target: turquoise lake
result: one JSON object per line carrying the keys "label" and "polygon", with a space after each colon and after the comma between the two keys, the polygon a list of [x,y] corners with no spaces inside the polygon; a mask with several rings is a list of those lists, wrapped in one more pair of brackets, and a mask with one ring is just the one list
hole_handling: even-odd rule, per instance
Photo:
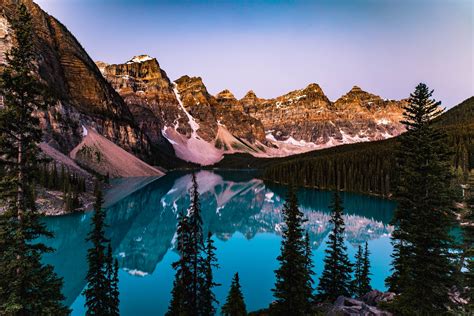
{"label": "turquoise lake", "polygon": [[[174,249],[177,213],[188,206],[191,174],[183,172],[173,172],[161,178],[135,178],[114,181],[114,186],[106,195],[107,223],[107,236],[111,239],[114,255],[119,261],[121,315],[162,315],[167,311],[174,275],[171,265],[179,257]],[[224,302],[234,273],[239,272],[248,311],[267,307],[272,300],[272,289],[274,282],[274,272],[278,264],[276,259],[280,251],[282,219],[281,214],[287,187],[266,184],[252,172],[242,171],[198,171],[197,178],[201,200],[204,230],[213,232],[220,268],[215,273],[215,280],[222,285],[214,290],[220,303]],[[346,238],[349,254],[352,261],[358,245],[368,242],[372,267],[372,287],[381,290],[385,290],[384,279],[389,275],[392,247],[389,239],[393,228],[389,225],[395,206],[393,201],[370,196],[347,193],[342,193],[345,210]],[[86,212],[45,219],[48,228],[55,234],[55,238],[47,241],[57,251],[44,257],[44,261],[53,265],[57,273],[64,278],[63,292],[66,297],[66,304],[73,309],[72,315],[84,315],[84,298],[81,293],[85,286],[85,277],[87,269],[86,253],[89,246],[85,241],[90,225],[91,212]],[[332,192],[301,188],[298,192],[300,207],[307,217],[306,229],[310,232],[315,268],[315,285],[321,274],[326,240],[331,229],[329,208]]]}

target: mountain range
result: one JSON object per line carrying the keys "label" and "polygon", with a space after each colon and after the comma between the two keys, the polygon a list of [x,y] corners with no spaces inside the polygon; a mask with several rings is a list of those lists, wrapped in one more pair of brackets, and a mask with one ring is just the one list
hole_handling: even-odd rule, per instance
{"label": "mountain range", "polygon": [[[386,139],[399,135],[405,130],[400,121],[406,100],[388,100],[367,92],[356,86],[334,102],[329,99],[318,84],[312,83],[305,87],[271,99],[260,98],[251,90],[242,98],[237,100],[230,90],[225,90],[215,95],[209,93],[202,78],[185,75],[172,82],[156,59],[147,55],[138,55],[121,64],[110,64],[98,61],[94,62],[77,40],[59,21],[45,12],[31,0],[24,0],[32,16],[36,57],[36,74],[47,86],[53,101],[46,111],[38,113],[44,133],[44,142],[50,147],[68,156],[81,154],[80,164],[99,173],[113,173],[113,176],[135,175],[125,171],[107,167],[98,157],[122,155],[122,151],[109,144],[107,140],[151,165],[167,168],[197,165],[212,165],[222,160],[224,154],[247,153],[255,157],[282,157],[345,144]],[[0,0],[0,62],[4,62],[4,54],[15,44],[10,22],[15,14],[15,0]],[[149,169],[146,165],[136,175],[141,175]],[[94,141],[83,141],[92,135],[96,137]]]}
{"label": "mountain range", "polygon": [[384,100],[355,86],[346,94],[334,102],[330,101],[319,86],[313,83],[302,89],[293,91],[273,99],[258,98],[254,92],[250,91],[240,100],[236,99],[230,90],[225,90],[214,96],[210,94],[200,77],[183,76],[172,82],[161,68],[157,60],[147,55],[139,55],[124,63],[109,65],[103,62],[96,63],[106,79],[123,98],[140,126],[151,141],[158,145],[166,140],[171,143],[176,155],[181,159],[203,165],[217,163],[225,153],[246,152],[258,157],[268,157],[283,156],[349,143],[383,139],[395,136],[404,131],[399,121],[403,110],[404,101]]}

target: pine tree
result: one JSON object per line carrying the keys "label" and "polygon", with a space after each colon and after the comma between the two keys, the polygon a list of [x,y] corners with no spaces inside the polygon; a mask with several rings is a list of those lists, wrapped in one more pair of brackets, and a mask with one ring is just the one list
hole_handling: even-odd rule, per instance
{"label": "pine tree", "polygon": [[313,292],[311,280],[312,271],[309,269],[306,242],[304,238],[304,231],[301,225],[306,221],[303,217],[303,213],[299,210],[297,198],[293,188],[290,188],[283,210],[283,214],[286,226],[283,230],[283,239],[281,247],[281,255],[277,258],[280,263],[279,269],[275,271],[276,277],[275,287],[273,290],[275,301],[270,308],[270,315],[308,315],[311,311],[312,295],[307,295]]}
{"label": "pine tree", "polygon": [[119,296],[119,278],[118,274],[119,268],[119,264],[117,259],[114,259],[114,266],[113,270],[114,272],[113,274],[111,283],[112,283],[111,289],[112,303],[111,315],[113,316],[121,314],[119,312],[120,301]]}
{"label": "pine tree", "polygon": [[192,275],[192,281],[190,285],[190,290],[191,294],[190,299],[190,304],[193,310],[200,312],[203,310],[200,298],[201,296],[202,288],[205,281],[205,271],[203,262],[206,260],[203,255],[204,251],[204,239],[202,227],[202,221],[198,187],[195,174],[193,172],[192,177],[192,186],[190,192],[191,199],[188,211],[189,235],[189,246],[187,250],[189,254],[189,264]]}
{"label": "pine tree", "polygon": [[52,174],[50,178],[51,183],[50,186],[52,189],[56,189],[60,188],[60,185],[58,179],[58,175],[56,163],[53,163],[52,172]]}
{"label": "pine tree", "polygon": [[168,311],[165,315],[172,316],[189,316],[194,315],[195,310],[192,307],[190,303],[191,295],[191,285],[193,277],[190,267],[190,254],[189,252],[190,240],[189,217],[181,212],[178,219],[177,234],[177,246],[176,250],[178,251],[180,257],[178,261],[174,262],[172,266],[176,270],[175,279],[173,284],[172,297]]}
{"label": "pine tree", "polygon": [[200,295],[200,307],[202,315],[214,315],[216,311],[214,304],[218,302],[212,290],[215,287],[221,285],[213,281],[213,269],[219,268],[219,265],[217,263],[217,258],[215,254],[216,248],[212,239],[212,234],[213,233],[209,232],[207,237],[205,250],[206,254],[205,260],[203,262],[204,266],[202,268],[205,272],[204,279],[204,283]]}
{"label": "pine tree", "polygon": [[343,218],[343,210],[342,201],[339,192],[335,192],[331,208],[333,213],[330,221],[333,225],[333,229],[329,235],[327,243],[326,255],[324,261],[325,265],[318,287],[318,300],[332,302],[340,295],[350,297],[352,293],[351,275],[352,271],[352,265],[348,259],[347,248],[344,243],[344,238],[345,226]]}
{"label": "pine tree", "polygon": [[307,279],[307,285],[305,288],[306,291],[305,295],[309,300],[310,304],[314,303],[315,297],[314,298],[313,287],[314,286],[313,275],[315,274],[313,270],[314,266],[312,258],[312,251],[310,238],[308,230],[307,232],[306,230],[304,242],[305,250],[305,264],[306,262],[305,268],[305,272],[309,274],[309,277],[305,278]]}
{"label": "pine tree", "polygon": [[370,261],[369,257],[370,253],[368,249],[368,244],[366,241],[364,249],[361,245],[358,246],[358,250],[355,256],[356,262],[354,268],[353,293],[354,291],[355,296],[359,298],[363,296],[372,290],[370,283]]}
{"label": "pine tree", "polygon": [[6,208],[0,219],[0,315],[67,315],[70,311],[61,303],[64,298],[61,293],[62,281],[54,272],[52,266],[41,264],[43,253],[54,251],[36,240],[41,237],[54,237],[41,221],[36,209],[34,188],[38,170],[38,158],[39,150],[37,146],[42,137],[38,119],[31,114],[45,107],[44,88],[33,73],[34,61],[31,17],[25,5],[20,3],[17,7],[17,11],[11,22],[17,45],[6,54],[6,63],[0,76],[0,94],[4,99],[4,106],[0,108],[0,202]]}
{"label": "pine tree", "polygon": [[450,249],[453,245],[449,233],[454,221],[453,204],[453,195],[450,186],[452,175],[450,171],[450,160],[451,154],[447,146],[446,135],[432,126],[431,121],[442,112],[439,107],[440,103],[431,98],[433,92],[424,84],[419,84],[411,95],[404,113],[404,123],[408,130],[400,138],[400,145],[397,154],[398,171],[396,189],[398,204],[393,221],[395,228],[391,238],[394,249],[392,267],[393,273],[387,280],[390,290],[399,294],[391,305],[393,310],[400,314],[441,314],[445,312],[449,302],[447,289],[451,286],[454,267]]}
{"label": "pine tree", "polygon": [[366,240],[365,247],[364,255],[363,259],[362,274],[361,291],[359,292],[364,293],[361,295],[365,295],[372,290],[371,284],[370,286],[371,281],[370,274],[371,276],[370,269],[371,265],[370,264],[370,253],[368,247],[368,243]]}
{"label": "pine tree", "polygon": [[222,307],[222,315],[227,316],[246,316],[247,312],[246,307],[241,289],[238,273],[235,273],[231,285],[228,295],[226,299],[226,303]]}
{"label": "pine tree", "polygon": [[105,248],[109,240],[105,236],[105,212],[103,208],[103,199],[101,190],[96,187],[96,200],[94,206],[94,213],[92,217],[91,230],[88,234],[86,241],[91,242],[92,246],[88,250],[87,258],[89,267],[86,277],[87,283],[86,287],[83,293],[86,299],[85,305],[87,309],[87,315],[108,315],[109,311],[109,296],[110,288],[106,271],[107,263]]}
{"label": "pine tree", "polygon": [[192,178],[192,187],[190,191],[191,199],[187,214],[180,214],[179,217],[177,231],[177,250],[180,256],[179,260],[173,263],[173,267],[176,271],[171,300],[167,315],[196,315],[201,316],[212,315],[216,312],[213,303],[216,301],[211,289],[217,285],[213,280],[212,269],[217,267],[215,253],[215,248],[212,240],[209,235],[205,248],[204,244],[201,213],[197,181],[194,172]]}
{"label": "pine tree", "polygon": [[353,291],[353,292],[357,298],[363,297],[362,296],[366,293],[363,293],[362,288],[362,279],[363,261],[364,257],[363,254],[363,250],[361,245],[358,245],[358,250],[355,256],[354,273],[354,279],[352,283]]}
{"label": "pine tree", "polygon": [[464,251],[465,264],[464,283],[469,289],[468,294],[469,303],[468,308],[474,311],[474,175],[471,175],[469,179],[470,192],[469,196],[466,201],[466,214],[464,217],[465,225],[463,225],[465,250]]}
{"label": "pine tree", "polygon": [[108,300],[107,305],[108,303],[108,315],[115,316],[119,315],[119,306],[118,275],[118,261],[113,259],[112,248],[109,241],[107,249],[106,262],[106,267],[107,287],[108,291],[107,296]]}

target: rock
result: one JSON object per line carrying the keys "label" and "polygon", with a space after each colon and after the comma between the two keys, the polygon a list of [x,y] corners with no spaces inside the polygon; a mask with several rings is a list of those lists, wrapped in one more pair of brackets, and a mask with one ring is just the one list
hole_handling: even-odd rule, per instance
{"label": "rock", "polygon": [[96,62],[97,66],[103,69],[102,73],[112,86],[124,99],[128,107],[144,133],[148,136],[153,144],[158,145],[163,144],[165,140],[161,132],[165,126],[174,126],[181,133],[190,137],[191,129],[189,123],[186,119],[186,115],[179,104],[174,91],[174,85],[169,79],[165,71],[161,69],[157,60],[147,55],[140,55],[134,57],[126,63],[108,65],[102,62]]}
{"label": "rock", "polygon": [[384,100],[377,96],[364,91],[359,87],[355,86],[345,95],[340,98],[335,102],[331,102],[318,84],[312,83],[303,89],[290,92],[282,96],[272,99],[259,99],[253,91],[249,91],[241,100],[237,101],[229,91],[225,90],[217,95],[217,102],[227,109],[236,109],[252,116],[262,122],[268,139],[273,139],[279,142],[298,142],[303,151],[308,150],[329,147],[341,144],[384,139],[395,136],[404,131],[403,125],[399,122],[402,117],[403,107],[406,101]]}
{"label": "rock", "polygon": [[96,173],[113,178],[140,177],[154,176],[159,177],[165,174],[156,168],[149,165],[102,136],[92,129],[88,129],[86,135],[81,143],[70,152],[70,157],[89,170],[92,170]]}
{"label": "rock", "polygon": [[[33,34],[32,41],[34,48],[36,72],[39,79],[45,83],[54,99],[47,110],[36,114],[40,119],[41,126],[44,131],[44,140],[66,154],[82,140],[81,125],[85,124],[96,127],[97,131],[125,149],[134,152],[143,157],[147,157],[149,153],[148,141],[138,128],[131,113],[123,100],[103,77],[95,64],[72,34],[57,20],[43,11],[40,7],[31,0],[23,0],[32,18]],[[16,0],[0,0],[0,55],[0,62],[4,62],[3,54],[10,49],[12,36],[9,24],[16,14]]]}
{"label": "rock", "polygon": [[194,77],[184,76],[175,81],[183,104],[192,116],[197,119],[199,126],[198,134],[205,140],[214,140],[217,134],[218,128],[218,123],[226,127],[231,134],[238,138],[243,139],[253,144],[257,141],[265,142],[265,133],[263,124],[257,119],[249,115],[243,111],[243,107],[235,98],[229,90],[224,90],[215,97],[209,94],[205,86],[200,77]]}
{"label": "rock", "polygon": [[326,314],[332,316],[339,316],[343,315],[352,316],[358,315],[371,316],[391,316],[392,314],[388,312],[379,309],[373,306],[368,305],[362,301],[350,298],[347,298],[343,296],[339,296],[331,308],[327,312]]}
{"label": "rock", "polygon": [[376,290],[372,290],[366,294],[360,299],[367,304],[372,306],[376,306],[381,302],[387,302],[391,301],[395,298],[396,294],[392,292],[383,292]]}
{"label": "rock", "polygon": [[456,286],[452,286],[449,291],[448,294],[449,299],[454,305],[459,306],[463,306],[468,304],[469,300],[467,299],[468,295],[470,289],[467,287],[461,290]]}

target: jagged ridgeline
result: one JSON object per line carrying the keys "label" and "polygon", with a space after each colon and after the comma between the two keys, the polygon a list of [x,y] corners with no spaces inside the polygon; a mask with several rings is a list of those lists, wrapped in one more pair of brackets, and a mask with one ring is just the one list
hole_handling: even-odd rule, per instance
{"label": "jagged ridgeline", "polygon": [[[292,182],[298,185],[323,189],[333,189],[337,188],[348,191],[379,194],[387,196],[391,193],[395,167],[395,152],[398,145],[397,138],[387,140],[347,145],[290,157],[266,166],[264,173],[264,179],[280,183],[288,183]],[[435,126],[447,132],[449,143],[453,152],[453,167],[460,181],[465,181],[470,170],[474,168],[474,97],[471,97],[445,113],[434,122]]]}

